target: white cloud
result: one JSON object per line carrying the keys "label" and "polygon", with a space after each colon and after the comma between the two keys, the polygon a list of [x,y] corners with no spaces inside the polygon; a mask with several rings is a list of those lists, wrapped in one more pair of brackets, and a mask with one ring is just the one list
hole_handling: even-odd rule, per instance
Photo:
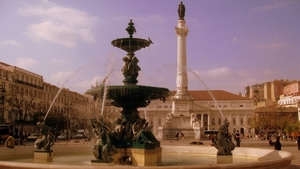
{"label": "white cloud", "polygon": [[31,58],[19,58],[18,57],[17,62],[15,65],[18,67],[25,69],[30,69],[30,68],[38,63],[38,61]]}
{"label": "white cloud", "polygon": [[200,76],[206,78],[216,78],[232,75],[233,73],[231,71],[228,67],[222,67],[220,68],[216,68],[204,71],[197,72],[196,70],[196,73]]}
{"label": "white cloud", "polygon": [[254,46],[259,49],[263,49],[264,51],[264,49],[269,50],[281,49],[285,47],[287,45],[281,42],[272,42],[270,43],[259,43]]}
{"label": "white cloud", "polygon": [[51,75],[51,78],[53,82],[60,82],[63,86],[68,83],[68,82],[72,77],[74,73],[71,71],[61,71],[59,72],[58,72],[54,74]]}
{"label": "white cloud", "polygon": [[90,80],[86,80],[75,84],[75,86],[81,87],[82,88],[87,89],[91,88],[91,85],[95,86],[97,81],[99,83],[100,83],[102,78],[99,76],[95,76]]}
{"label": "white cloud", "polygon": [[89,30],[85,29],[74,29],[65,25],[48,21],[40,23],[31,25],[27,28],[27,32],[26,34],[35,41],[37,42],[41,40],[49,41],[54,43],[63,45],[70,48],[73,48],[77,46],[76,39],[81,38],[86,41],[93,42],[94,40],[92,34]]}
{"label": "white cloud", "polygon": [[[276,2],[272,4],[268,4],[254,8],[254,11],[267,11],[278,8],[282,7],[286,5],[286,3],[282,2]],[[271,0],[270,2],[272,2]]]}
{"label": "white cloud", "polygon": [[19,46],[22,45],[15,40],[13,39],[9,39],[11,40],[5,40],[0,43],[3,45],[10,45],[15,46]]}
{"label": "white cloud", "polygon": [[20,14],[25,17],[37,17],[41,19],[35,23],[28,26],[25,34],[37,42],[42,41],[47,41],[58,44],[63,45],[67,47],[72,48],[76,47],[79,39],[88,42],[94,42],[95,39],[91,30],[90,30],[93,26],[98,20],[98,18],[91,16],[84,12],[74,9],[62,7],[45,1],[41,6],[28,6],[18,10]]}
{"label": "white cloud", "polygon": [[54,58],[53,60],[52,58],[52,62],[57,63],[64,63],[68,61],[63,59],[58,59]]}

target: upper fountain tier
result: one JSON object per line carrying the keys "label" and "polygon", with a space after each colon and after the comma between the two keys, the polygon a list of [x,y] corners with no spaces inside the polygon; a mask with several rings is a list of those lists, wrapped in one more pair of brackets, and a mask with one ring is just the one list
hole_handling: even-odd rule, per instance
{"label": "upper fountain tier", "polygon": [[150,39],[146,40],[147,39],[133,38],[132,34],[136,32],[136,30],[134,26],[133,27],[134,23],[131,21],[133,20],[131,18],[129,24],[128,22],[128,26],[126,29],[129,35],[129,38],[120,38],[116,39],[111,42],[112,45],[121,49],[128,52],[129,53],[134,53],[134,52],[139,50],[142,48],[149,47],[152,42]]}

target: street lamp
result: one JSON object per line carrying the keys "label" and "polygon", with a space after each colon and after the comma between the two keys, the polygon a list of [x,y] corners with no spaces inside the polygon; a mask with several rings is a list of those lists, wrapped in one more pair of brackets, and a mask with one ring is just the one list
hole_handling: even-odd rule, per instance
{"label": "street lamp", "polygon": [[5,122],[4,121],[4,114],[5,106],[4,108],[5,101],[5,97],[6,91],[4,87],[4,85],[0,88],[1,90],[1,102],[2,106],[1,119],[1,123]]}

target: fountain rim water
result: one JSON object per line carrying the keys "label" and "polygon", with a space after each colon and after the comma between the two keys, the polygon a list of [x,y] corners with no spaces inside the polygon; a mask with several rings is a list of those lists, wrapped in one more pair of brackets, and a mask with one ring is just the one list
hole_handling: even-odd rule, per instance
{"label": "fountain rim water", "polygon": [[[185,165],[184,168],[189,169],[201,168],[220,169],[225,168],[236,169],[241,168],[241,165],[244,169],[261,168],[279,168],[286,167],[290,165],[291,161],[296,156],[291,153],[284,151],[279,151],[271,149],[251,148],[245,148],[239,147],[232,152],[234,156],[239,156],[255,158],[265,158],[265,160],[256,162],[243,163],[223,164],[215,164],[193,165]],[[19,163],[1,160],[0,167],[5,167],[13,169],[27,168],[38,169],[52,169],[75,168],[75,169],[79,168],[83,169],[84,168],[95,169],[100,167],[99,165],[79,166],[70,165],[48,164]],[[201,154],[216,155],[217,150],[213,147],[194,146],[190,145],[178,146],[173,146],[169,145],[167,146],[162,146],[163,150],[163,153],[173,152],[183,154],[185,153],[188,154],[196,153]],[[84,148],[91,145],[87,144],[85,145],[75,146],[80,148],[74,148],[74,146],[70,145],[62,148],[60,145],[53,146],[54,153],[57,155],[65,155],[68,153],[78,153],[91,154]],[[33,151],[31,147],[19,147],[14,149],[3,149],[3,153],[0,154],[0,159],[8,158],[9,155],[16,156],[14,155],[19,154],[18,158],[19,157],[28,157],[29,153],[32,157]],[[184,166],[177,166],[171,165],[169,166],[143,166],[144,169],[164,168],[165,169],[178,169]],[[124,168],[124,166],[118,166],[101,166],[102,169],[112,169]],[[20,151],[20,149],[28,149],[28,152]],[[65,149],[69,149],[71,151],[66,152]],[[246,153],[250,154],[248,157]],[[138,165],[133,167],[139,167]]]}

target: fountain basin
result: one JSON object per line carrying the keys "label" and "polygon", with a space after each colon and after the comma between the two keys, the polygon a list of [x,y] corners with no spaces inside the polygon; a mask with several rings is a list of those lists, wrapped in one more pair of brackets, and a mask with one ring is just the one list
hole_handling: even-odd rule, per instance
{"label": "fountain basin", "polygon": [[[270,169],[277,168],[286,169],[290,168],[291,161],[295,156],[289,152],[283,151],[278,151],[269,149],[251,148],[244,148],[238,147],[232,152],[234,157],[256,158],[257,160],[250,162],[243,163],[221,164],[205,164],[177,165],[157,166],[135,167],[137,168],[154,169],[152,168],[174,169],[178,168],[193,169],[197,168],[202,169],[241,169],[239,168],[248,169]],[[30,169],[28,168],[37,169],[63,169],[67,168],[84,169],[84,168],[93,169],[99,168],[104,169],[109,169],[128,168],[128,166],[117,165],[113,166],[85,165],[82,166],[66,164],[47,164],[31,163],[17,162],[7,161],[10,159],[24,158],[33,157],[33,147],[24,147],[18,146],[13,149],[5,148],[1,148],[0,161],[0,168],[17,169]],[[192,154],[198,154],[204,156],[209,156],[215,159],[217,151],[215,147],[194,145],[190,145],[188,146],[163,146],[163,155],[169,153],[178,154],[178,160],[180,160],[182,156]],[[78,154],[90,157],[88,159],[92,160],[93,158],[91,154],[91,145],[87,144],[80,145],[66,145],[68,146],[56,145],[52,147],[54,155],[53,160],[55,163],[55,156],[66,156],[76,154]]]}
{"label": "fountain basin", "polygon": [[[118,85],[114,86],[108,86],[107,99],[115,100],[111,104],[117,107],[146,107],[150,102],[150,100],[160,99],[164,99],[170,96],[171,95],[170,91],[166,88],[138,85]],[[100,86],[89,90],[85,93],[93,95],[94,94],[101,93],[100,91],[104,90],[102,86]]]}
{"label": "fountain basin", "polygon": [[115,47],[117,47],[123,50],[128,52],[129,53],[133,53],[143,48],[150,46],[151,43],[152,42],[147,40],[138,38],[120,38],[112,41],[111,44]]}

